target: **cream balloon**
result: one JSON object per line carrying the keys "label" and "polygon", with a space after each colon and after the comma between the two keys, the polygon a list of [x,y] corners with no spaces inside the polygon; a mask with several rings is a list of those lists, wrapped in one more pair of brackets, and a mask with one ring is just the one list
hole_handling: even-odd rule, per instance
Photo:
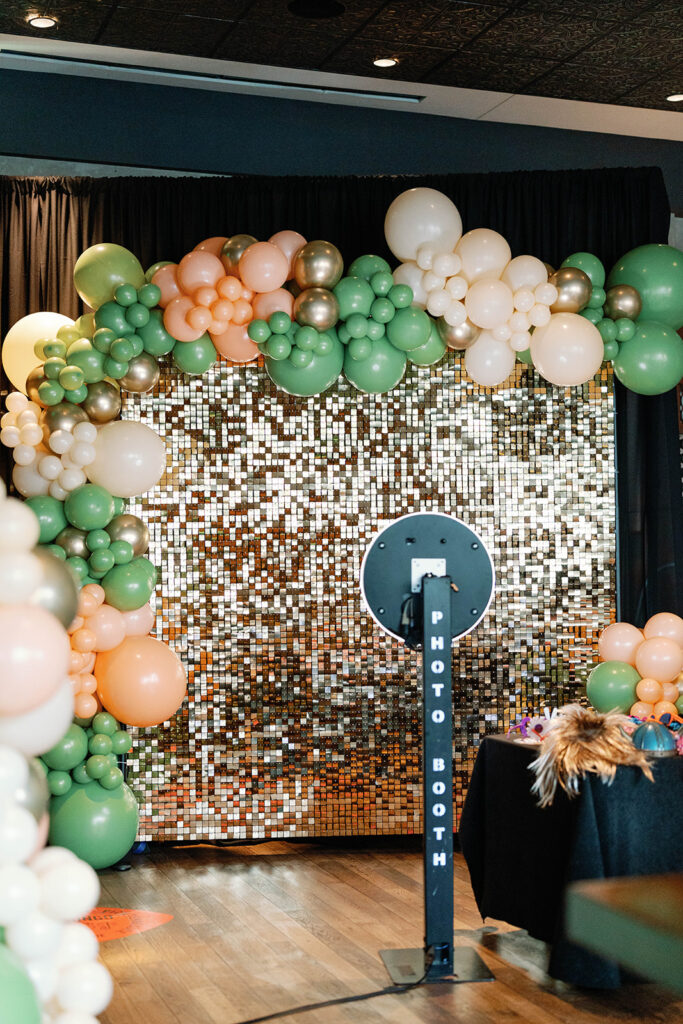
{"label": "cream balloon", "polygon": [[147,492],[157,484],[164,472],[166,464],[166,449],[163,441],[153,429],[142,423],[134,421],[118,420],[105,424],[99,431],[94,445],[96,454],[94,461],[85,468],[89,479],[119,497],[129,497]]}
{"label": "cream balloon", "polygon": [[462,260],[462,266],[459,273],[471,284],[479,280],[500,278],[511,259],[511,252],[509,244],[503,236],[493,230],[485,228],[480,228],[470,231],[462,236],[456,248],[456,252]]}
{"label": "cream balloon", "polygon": [[413,293],[413,306],[424,309],[427,302],[427,294],[423,286],[423,271],[414,261],[408,261],[399,265],[393,272],[393,279],[396,284],[401,284],[408,285],[411,289]]}
{"label": "cream balloon", "polygon": [[430,188],[418,187],[403,192],[395,198],[387,210],[384,226],[386,240],[390,250],[400,261],[415,260],[418,248],[427,242],[434,243],[434,252],[443,253],[452,252],[462,233],[462,221],[457,208],[449,198],[439,191]]}
{"label": "cream balloon", "polygon": [[477,326],[489,330],[508,321],[513,315],[513,296],[509,286],[499,280],[489,279],[475,281],[468,290],[465,300],[465,306],[468,318]]}
{"label": "cream balloon", "polygon": [[575,313],[559,313],[553,315],[545,326],[537,327],[531,337],[530,352],[534,366],[541,376],[551,383],[560,386],[578,386],[590,380],[599,371],[604,355],[604,345],[599,331],[589,320]]}
{"label": "cream balloon", "polygon": [[521,289],[533,289],[547,281],[548,275],[545,264],[536,257],[529,255],[520,255],[511,260],[505,268],[501,276],[503,281],[515,292]]}
{"label": "cream balloon", "polygon": [[683,648],[683,618],[675,613],[667,612],[662,612],[654,615],[647,621],[644,627],[643,631],[645,639],[650,639],[656,637],[665,637],[674,640],[679,646]]}
{"label": "cream balloon", "polygon": [[66,676],[56,690],[45,702],[23,714],[0,716],[0,744],[5,744],[20,751],[30,758],[47,752],[65,734],[71,723],[74,713],[74,698],[71,683]]}
{"label": "cream balloon", "polygon": [[6,335],[2,344],[2,364],[9,379],[20,392],[27,394],[26,381],[29,374],[36,366],[38,361],[34,351],[34,344],[41,339],[55,337],[58,329],[63,326],[72,326],[75,322],[68,317],[58,313],[46,312],[37,312],[25,316],[12,326]]}
{"label": "cream balloon", "polygon": [[482,331],[476,341],[465,350],[465,368],[468,375],[477,383],[482,386],[492,387],[501,384],[513,372],[515,364],[515,354],[506,342],[497,341],[489,331]]}

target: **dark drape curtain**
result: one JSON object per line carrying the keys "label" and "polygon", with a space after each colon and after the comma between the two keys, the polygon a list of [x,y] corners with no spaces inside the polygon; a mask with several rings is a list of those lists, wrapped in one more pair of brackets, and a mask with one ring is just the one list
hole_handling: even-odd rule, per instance
{"label": "dark drape curtain", "polygon": [[[596,251],[608,267],[636,244],[667,241],[669,207],[661,170],[654,168],[605,170],[359,178],[275,177],[61,179],[55,178],[0,178],[0,321],[2,332],[27,313],[47,309],[75,317],[83,311],[72,285],[72,269],[80,252],[97,241],[117,242],[133,251],[145,267],[161,259],[176,261],[204,237],[248,232],[262,239],[283,228],[294,228],[309,238],[328,238],[340,248],[347,265],[361,253],[377,252],[388,257],[383,234],[384,213],[393,198],[406,188],[426,184],[448,194],[459,208],[466,229],[487,225],[508,237],[514,255],[529,252],[555,265],[574,250]],[[674,610],[683,590],[680,478],[673,395],[646,400],[617,388],[617,459],[619,479],[619,544],[621,616],[636,622],[661,609]]]}

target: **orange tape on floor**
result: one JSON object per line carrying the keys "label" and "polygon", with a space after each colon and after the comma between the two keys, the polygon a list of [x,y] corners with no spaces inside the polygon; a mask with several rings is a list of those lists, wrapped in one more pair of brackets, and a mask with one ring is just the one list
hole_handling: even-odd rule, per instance
{"label": "orange tape on floor", "polygon": [[173,919],[173,915],[134,909],[96,907],[92,912],[82,919],[82,923],[86,924],[95,934],[100,942],[122,938],[141,933],[155,928],[167,923]]}

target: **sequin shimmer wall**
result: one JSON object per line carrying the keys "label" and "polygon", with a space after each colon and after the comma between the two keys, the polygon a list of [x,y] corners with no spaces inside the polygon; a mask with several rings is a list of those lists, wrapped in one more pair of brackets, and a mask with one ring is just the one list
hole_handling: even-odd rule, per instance
{"label": "sequin shimmer wall", "polygon": [[606,369],[593,383],[566,391],[548,386],[520,363],[511,387],[490,391],[468,381],[452,352],[438,368],[409,370],[403,383],[386,396],[365,396],[343,383],[313,400],[291,398],[271,385],[262,366],[220,365],[198,380],[167,372],[153,395],[127,397],[124,415],[154,426],[167,441],[170,467],[160,487],[129,506],[151,526],[151,557],[159,568],[156,632],[176,650],[189,670],[189,697],[174,720],[160,729],[139,731],[129,762],[130,781],[141,804],[140,838],[166,840],[408,833],[421,831],[419,658],[379,631],[361,606],[357,577],[364,550],[378,529],[401,514],[434,509],[456,515],[481,534],[492,552],[497,578],[497,592],[486,619],[454,649],[454,773],[458,813],[482,736],[504,730],[528,709],[561,704],[582,695],[586,672],[594,661],[598,631],[609,622],[614,600],[615,508],[611,377]]}

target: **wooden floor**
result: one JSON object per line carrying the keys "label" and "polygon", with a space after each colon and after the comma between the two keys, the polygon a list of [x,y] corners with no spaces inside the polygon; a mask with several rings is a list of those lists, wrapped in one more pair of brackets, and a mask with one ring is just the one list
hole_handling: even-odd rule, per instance
{"label": "wooden floor", "polygon": [[[174,914],[172,922],[144,933],[102,943],[101,955],[115,978],[115,999],[100,1019],[103,1024],[233,1024],[306,1004],[379,989],[390,984],[378,955],[379,948],[422,946],[421,854],[403,845],[359,847],[273,842],[251,847],[153,847],[151,854],[133,858],[134,869],[125,873],[102,872],[100,904]],[[544,973],[545,947],[515,928],[490,920],[482,928],[462,858],[456,855],[456,944],[475,946],[495,975],[494,982],[459,985],[424,985],[400,995],[385,995],[363,1002],[316,1009],[284,1017],[286,1024],[447,1024],[558,1024],[601,1024],[605,1022],[676,1024],[683,1022],[683,1001],[664,989],[643,982],[612,993],[590,993],[553,981]]]}

